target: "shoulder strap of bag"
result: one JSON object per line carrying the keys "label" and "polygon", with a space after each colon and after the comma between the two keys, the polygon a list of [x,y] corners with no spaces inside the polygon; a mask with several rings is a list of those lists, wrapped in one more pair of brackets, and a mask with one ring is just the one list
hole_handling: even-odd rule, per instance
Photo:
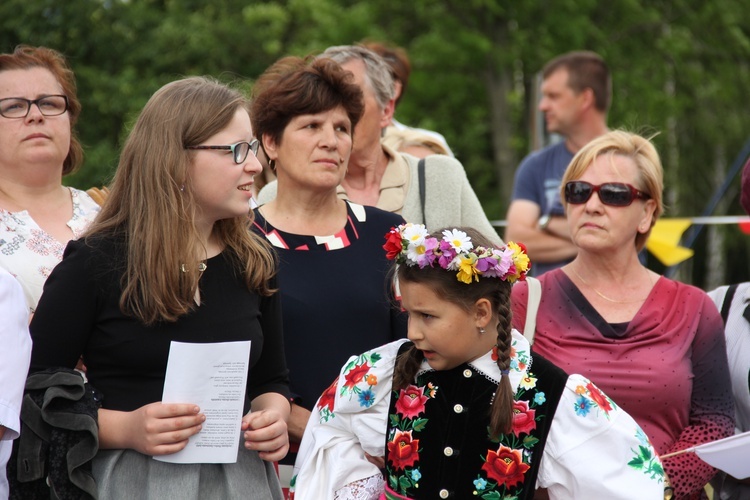
{"label": "shoulder strap of bag", "polygon": [[738,284],[731,284],[728,288],[725,294],[722,305],[721,312],[721,316],[725,325],[726,325],[732,301],[738,286]]}
{"label": "shoulder strap of bag", "polygon": [[523,334],[531,346],[533,343],[535,333],[537,314],[541,299],[542,290],[541,289],[541,285],[538,279],[528,276],[525,279],[528,287],[528,298],[526,320]]}
{"label": "shoulder strap of bag", "polygon": [[427,226],[426,219],[425,205],[426,193],[425,170],[425,159],[423,158],[418,161],[418,179],[421,211],[423,218],[423,222],[425,226]]}

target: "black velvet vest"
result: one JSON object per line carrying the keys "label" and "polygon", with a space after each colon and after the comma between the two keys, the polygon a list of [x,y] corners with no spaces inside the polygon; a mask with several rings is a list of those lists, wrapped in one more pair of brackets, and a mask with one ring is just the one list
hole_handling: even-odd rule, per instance
{"label": "black velvet vest", "polygon": [[[386,440],[386,482],[391,492],[413,499],[430,498],[485,499],[510,497],[521,499],[533,498],[539,466],[553,417],[567,380],[566,373],[540,356],[533,354],[528,378],[523,381],[515,395],[513,432],[492,439],[489,434],[489,412],[497,385],[468,364],[444,371],[429,371],[417,377],[416,384],[405,389],[392,391]],[[410,347],[411,343],[405,343],[400,352]]]}

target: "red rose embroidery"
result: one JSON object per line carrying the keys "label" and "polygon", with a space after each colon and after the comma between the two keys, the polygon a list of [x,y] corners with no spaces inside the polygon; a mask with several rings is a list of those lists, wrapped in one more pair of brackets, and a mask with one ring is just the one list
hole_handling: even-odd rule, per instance
{"label": "red rose embroidery", "polygon": [[338,379],[336,379],[323,393],[320,398],[317,407],[322,410],[327,407],[332,413],[334,406],[335,400],[336,390]]}
{"label": "red rose embroidery", "polygon": [[593,383],[589,382],[586,386],[590,394],[591,398],[596,404],[600,409],[607,413],[612,410],[612,408],[608,400],[600,390]]}
{"label": "red rose embroidery", "polygon": [[401,235],[393,229],[389,233],[385,235],[386,241],[387,242],[383,245],[383,249],[386,250],[386,255],[387,259],[392,260],[396,258],[402,250],[402,242]]}
{"label": "red rose embroidery", "polygon": [[527,401],[514,401],[513,406],[513,432],[517,437],[522,433],[529,433],[536,428],[535,413],[535,409],[530,409]]}
{"label": "red rose embroidery", "polygon": [[366,375],[370,368],[369,363],[365,363],[362,365],[356,366],[350,371],[345,375],[345,386],[350,389],[351,389],[358,383],[363,380],[364,376]]}
{"label": "red rose embroidery", "polygon": [[508,488],[524,482],[525,474],[530,468],[529,464],[523,463],[522,454],[520,450],[514,450],[501,445],[497,452],[489,450],[482,469],[487,473],[488,478],[495,480],[500,485],[505,484]]}
{"label": "red rose embroidery", "polygon": [[400,394],[395,406],[398,413],[402,415],[405,418],[414,418],[425,411],[425,404],[428,398],[424,393],[424,389],[410,384],[406,389],[400,389]]}
{"label": "red rose embroidery", "polygon": [[419,445],[419,440],[413,440],[411,431],[402,432],[397,430],[394,438],[387,443],[388,453],[388,459],[395,469],[404,469],[409,466],[413,466],[419,459],[418,451]]}

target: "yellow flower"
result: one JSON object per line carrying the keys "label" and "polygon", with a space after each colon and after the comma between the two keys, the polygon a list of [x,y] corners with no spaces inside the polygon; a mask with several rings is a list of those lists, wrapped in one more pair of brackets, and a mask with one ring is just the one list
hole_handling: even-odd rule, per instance
{"label": "yellow flower", "polygon": [[519,279],[522,275],[528,271],[530,267],[530,260],[528,256],[524,251],[522,247],[514,242],[508,242],[506,247],[513,252],[512,258],[515,269],[515,273],[512,275],[508,275],[506,279],[512,283]]}
{"label": "yellow flower", "polygon": [[520,386],[524,388],[525,389],[531,389],[535,387],[536,385],[537,379],[534,377],[525,377],[521,379]]}
{"label": "yellow flower", "polygon": [[472,283],[472,278],[478,281],[478,277],[479,273],[475,266],[476,258],[473,254],[470,254],[466,257],[460,257],[459,270],[457,274],[457,279],[462,282],[468,284]]}
{"label": "yellow flower", "polygon": [[575,393],[579,395],[582,395],[586,393],[587,391],[585,387],[581,385],[578,385],[575,390]]}

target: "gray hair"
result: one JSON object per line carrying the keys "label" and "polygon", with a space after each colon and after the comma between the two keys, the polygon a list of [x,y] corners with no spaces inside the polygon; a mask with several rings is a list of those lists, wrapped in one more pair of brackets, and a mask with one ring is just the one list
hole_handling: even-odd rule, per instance
{"label": "gray hair", "polygon": [[379,105],[382,110],[395,95],[394,83],[390,67],[380,55],[362,46],[347,45],[328,47],[319,57],[326,57],[342,64],[354,59],[360,60],[364,63],[366,80],[373,91]]}

